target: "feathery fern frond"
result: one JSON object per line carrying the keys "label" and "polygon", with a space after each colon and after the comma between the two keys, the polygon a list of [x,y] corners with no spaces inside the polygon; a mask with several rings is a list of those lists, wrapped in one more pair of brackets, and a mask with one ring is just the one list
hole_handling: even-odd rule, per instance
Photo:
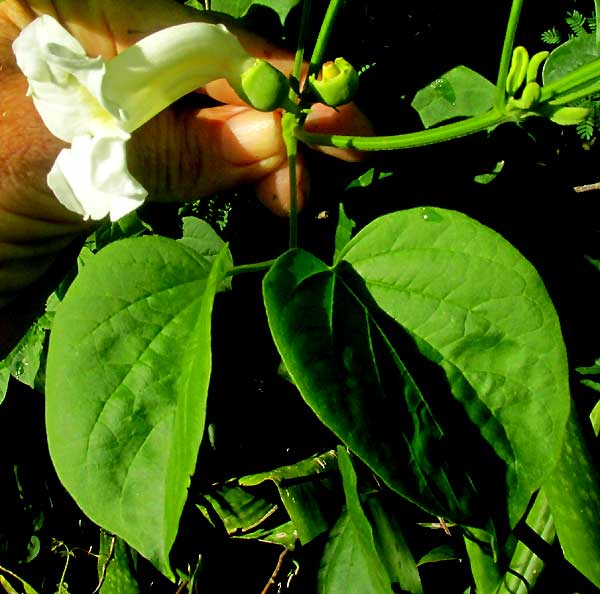
{"label": "feathery fern frond", "polygon": [[552,45],[557,45],[562,42],[562,38],[560,33],[555,26],[550,29],[546,31],[541,34],[541,40],[545,43]]}
{"label": "feathery fern frond", "polygon": [[596,17],[593,13],[591,17],[587,17],[587,26],[591,32],[595,32],[596,30]]}
{"label": "feathery fern frond", "polygon": [[595,129],[595,125],[593,119],[589,117],[576,125],[576,131],[578,135],[582,140],[589,141],[593,137]]}
{"label": "feathery fern frond", "polygon": [[589,31],[586,30],[587,18],[583,14],[577,10],[572,11],[567,13],[566,22],[569,26],[573,32],[574,36],[580,36],[585,34]]}

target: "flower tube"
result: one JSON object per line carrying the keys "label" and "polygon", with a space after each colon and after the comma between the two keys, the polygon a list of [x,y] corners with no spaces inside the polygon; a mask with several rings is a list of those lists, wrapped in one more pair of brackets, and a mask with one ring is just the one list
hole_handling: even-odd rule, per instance
{"label": "flower tube", "polygon": [[269,64],[247,54],[235,36],[223,26],[205,23],[188,23],[168,28],[148,36],[107,62],[100,57],[90,58],[78,41],[52,17],[45,15],[35,20],[23,30],[13,44],[17,63],[27,78],[35,106],[49,131],[72,146],[61,151],[47,178],[48,185],[62,204],[87,219],[99,220],[108,215],[113,222],[138,207],[147,196],[147,191],[128,171],[126,157],[126,143],[131,133],[179,98],[215,79],[225,78],[240,97],[256,109],[270,111],[280,107],[289,107],[289,85],[287,79]]}

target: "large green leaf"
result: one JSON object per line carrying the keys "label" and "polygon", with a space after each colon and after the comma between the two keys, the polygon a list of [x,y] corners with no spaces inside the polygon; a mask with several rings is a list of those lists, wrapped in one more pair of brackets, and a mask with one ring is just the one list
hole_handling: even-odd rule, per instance
{"label": "large green leaf", "polygon": [[412,107],[418,112],[423,124],[427,128],[448,119],[478,115],[487,111],[492,107],[495,91],[495,85],[478,73],[464,66],[457,66],[440,77],[418,92],[412,102]]}
{"label": "large green leaf", "polygon": [[211,0],[210,5],[211,10],[227,13],[237,18],[244,16],[253,5],[260,5],[265,6],[273,10],[279,17],[282,24],[284,24],[289,12],[298,4],[300,0]]}
{"label": "large green leaf", "polygon": [[[488,516],[495,516],[496,528],[517,523],[532,496],[557,461],[563,443],[569,407],[566,354],[556,313],[540,278],[532,266],[498,234],[462,214],[446,210],[416,209],[392,214],[374,221],[349,243],[341,260],[333,269],[308,254],[295,250],[283,255],[264,279],[264,295],[270,327],[281,355],[300,392],[319,417],[392,488],[436,514],[464,523],[486,527]],[[508,497],[508,517],[501,517]]]}
{"label": "large green leaf", "polygon": [[[483,505],[471,506],[475,493],[463,463],[465,458],[448,443],[438,420],[433,417],[412,371],[419,371],[412,360],[410,371],[400,358],[399,349],[404,360],[415,354],[421,363],[426,362],[415,349],[414,342],[397,324],[382,314],[361,285],[362,281],[346,264],[331,268],[304,251],[294,250],[283,255],[264,279],[264,295],[269,324],[276,343],[288,370],[305,400],[323,421],[389,485],[401,494],[436,514],[465,522],[482,513]],[[436,373],[437,366],[428,364],[424,370],[427,377]]]}
{"label": "large green leaf", "polygon": [[374,221],[350,242],[343,256],[363,278],[376,303],[418,340],[422,352],[444,367],[453,394],[486,441],[507,466],[505,483],[497,476],[497,488],[507,490],[511,525],[515,524],[524,512],[532,493],[538,489],[559,458],[565,436],[569,407],[568,366],[558,318],[543,283],[534,268],[520,253],[497,233],[462,214],[449,210],[419,208],[391,214]]}
{"label": "large green leaf", "polygon": [[217,255],[207,255],[183,243],[159,237],[140,237],[111,244],[90,260],[75,280],[57,311],[51,335],[47,373],[47,429],[50,451],[58,476],[81,508],[96,523],[119,536],[171,577],[168,554],[175,537],[204,428],[206,399],[211,365],[210,336],[212,305],[217,288],[221,286],[231,258],[226,247]]}

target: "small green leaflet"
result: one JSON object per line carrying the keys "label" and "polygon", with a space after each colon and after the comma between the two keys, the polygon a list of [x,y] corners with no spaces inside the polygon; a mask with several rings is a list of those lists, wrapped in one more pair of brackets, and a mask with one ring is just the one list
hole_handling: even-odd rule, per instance
{"label": "small green leaflet", "polygon": [[204,10],[205,7],[197,0],[186,0],[185,5],[193,8],[197,10]]}
{"label": "small green leaflet", "polygon": [[418,112],[423,124],[427,128],[451,118],[473,116],[484,113],[492,107],[495,93],[495,85],[474,71],[464,66],[457,66],[432,82],[426,87],[417,92],[411,105]]}
{"label": "small green leaflet", "polygon": [[0,362],[0,405],[6,396],[9,381],[11,374],[9,369],[4,362]]}

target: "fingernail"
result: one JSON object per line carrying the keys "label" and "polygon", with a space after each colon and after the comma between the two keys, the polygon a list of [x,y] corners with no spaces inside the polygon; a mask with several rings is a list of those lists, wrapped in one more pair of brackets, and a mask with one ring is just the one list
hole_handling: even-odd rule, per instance
{"label": "fingernail", "polygon": [[282,153],[285,149],[281,135],[280,116],[275,113],[263,113],[252,110],[247,110],[235,115],[223,123],[222,132],[222,150],[224,158],[234,165],[247,165]]}

